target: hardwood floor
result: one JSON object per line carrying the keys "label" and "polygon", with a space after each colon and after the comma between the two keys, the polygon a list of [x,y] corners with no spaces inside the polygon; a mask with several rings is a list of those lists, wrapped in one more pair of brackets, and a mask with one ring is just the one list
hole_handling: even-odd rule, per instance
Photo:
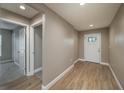
{"label": "hardwood floor", "polygon": [[0,90],[41,90],[41,82],[40,78],[39,78],[35,76],[28,77],[24,76],[25,77],[22,77],[16,80],[6,84],[0,86]]}
{"label": "hardwood floor", "polygon": [[[119,88],[110,70],[108,66],[106,66],[89,62],[79,62],[75,64],[74,68],[61,79],[53,86],[49,89],[54,90],[81,90],[79,89],[86,90],[104,90],[110,90],[119,89]],[[22,77],[12,82],[5,84],[1,86],[0,87],[1,90],[41,90],[41,82],[40,78],[39,78],[35,76],[28,77],[24,76],[26,77]]]}
{"label": "hardwood floor", "polygon": [[49,89],[54,90],[81,90],[79,89],[88,90],[118,90],[119,88],[110,70],[108,66],[106,66],[102,65],[89,62],[79,62],[77,63],[76,63],[73,70],[66,75],[53,86]]}

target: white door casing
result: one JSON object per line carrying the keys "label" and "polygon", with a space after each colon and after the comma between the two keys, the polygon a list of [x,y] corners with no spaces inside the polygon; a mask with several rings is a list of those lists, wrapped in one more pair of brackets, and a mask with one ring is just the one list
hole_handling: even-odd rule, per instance
{"label": "white door casing", "polygon": [[[30,59],[30,25],[27,23],[21,22],[20,20],[20,22],[16,20],[13,20],[9,18],[6,18],[0,17],[0,21],[1,20],[9,22],[20,25],[24,27],[25,27],[25,43],[26,41],[25,46],[26,44],[25,51],[26,51],[25,54],[25,66],[26,68],[25,73],[28,77],[29,76],[31,75],[30,64],[31,66]],[[15,42],[15,41],[14,40],[14,42]],[[14,55],[15,55],[15,54],[14,53]],[[14,59],[15,61],[15,58]]]}
{"label": "white door casing", "polygon": [[[44,19],[45,18],[45,15],[43,15],[42,19],[38,20],[32,23],[30,26],[30,70],[31,70],[31,73],[32,75],[36,72],[34,70],[36,70],[34,69],[34,53],[36,52],[34,51],[34,44],[35,44],[35,41],[34,41],[34,27],[38,26],[38,25],[42,25],[42,39],[43,39],[43,28],[44,28],[44,25],[43,25],[45,21]],[[43,50],[43,42],[42,42],[42,50]],[[42,40],[43,41],[43,40]],[[42,57],[43,58],[43,57]],[[43,60],[43,59],[42,60]]]}
{"label": "white door casing", "polygon": [[91,34],[85,34],[84,37],[84,57],[86,61],[94,62],[99,63],[100,63],[101,59],[101,33],[95,33]]}
{"label": "white door casing", "polygon": [[[35,70],[34,67],[34,29],[33,28],[39,25],[42,25],[42,52],[44,48],[43,43],[44,45],[44,36],[45,28],[44,30],[45,26],[45,13],[44,15],[43,13],[42,18],[39,19],[39,18],[33,22],[30,26],[30,73],[31,71],[30,75],[33,75],[35,71],[33,70]],[[42,63],[43,61],[44,56],[43,58],[43,52],[42,55]]]}

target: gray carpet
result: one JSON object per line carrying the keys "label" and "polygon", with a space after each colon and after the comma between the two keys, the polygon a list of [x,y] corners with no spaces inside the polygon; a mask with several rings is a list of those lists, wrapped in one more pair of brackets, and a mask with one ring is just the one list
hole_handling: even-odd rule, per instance
{"label": "gray carpet", "polygon": [[0,64],[0,85],[10,82],[19,78],[20,77],[24,76],[23,70],[22,70],[15,64],[13,63],[15,62],[10,62],[8,63]]}

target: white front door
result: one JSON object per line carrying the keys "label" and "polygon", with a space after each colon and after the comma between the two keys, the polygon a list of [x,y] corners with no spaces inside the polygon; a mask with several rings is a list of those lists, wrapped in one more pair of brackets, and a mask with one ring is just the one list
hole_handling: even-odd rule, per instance
{"label": "white front door", "polygon": [[84,37],[85,38],[84,41],[84,56],[86,61],[94,62],[99,63],[101,59],[101,52],[100,54],[101,47],[100,49],[101,45],[101,34],[100,33],[96,33],[94,34],[85,34]]}
{"label": "white front door", "polygon": [[25,28],[21,28],[23,29],[19,30],[19,64],[24,71],[25,74]]}

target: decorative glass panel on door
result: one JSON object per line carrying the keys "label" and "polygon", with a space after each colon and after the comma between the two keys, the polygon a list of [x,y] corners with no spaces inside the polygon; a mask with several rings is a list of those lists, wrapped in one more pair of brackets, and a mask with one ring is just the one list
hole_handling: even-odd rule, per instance
{"label": "decorative glass panel on door", "polygon": [[88,42],[91,43],[95,43],[97,39],[96,37],[88,37]]}

